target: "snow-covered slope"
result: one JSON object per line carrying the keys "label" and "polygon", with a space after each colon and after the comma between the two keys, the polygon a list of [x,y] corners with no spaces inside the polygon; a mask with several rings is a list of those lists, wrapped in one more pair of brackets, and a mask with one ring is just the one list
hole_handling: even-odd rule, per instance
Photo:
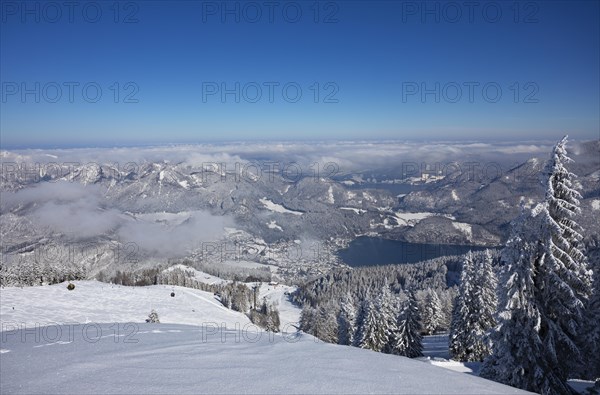
{"label": "snow-covered slope", "polygon": [[[2,330],[0,348],[0,393],[7,393],[256,393],[386,393],[509,394],[523,392],[490,381],[429,365],[419,361],[350,347],[322,343],[304,333],[271,334],[250,326],[244,315],[222,309],[210,293],[174,287],[175,297],[170,297],[171,287],[163,286],[139,287],[120,287],[94,282],[77,282],[75,291],[67,291],[64,284],[52,286],[0,289]],[[285,288],[266,288],[260,292],[269,299],[276,299],[285,294]],[[163,324],[145,324],[144,319],[151,308],[156,309]],[[62,326],[35,327],[37,323],[59,322]]]}
{"label": "snow-covered slope", "polygon": [[[453,372],[409,359],[349,347],[318,343],[309,335],[282,337],[253,332],[244,335],[234,330],[218,331],[214,328],[167,324],[140,324],[135,333],[127,336],[115,337],[115,327],[105,324],[88,333],[86,342],[82,326],[62,329],[63,334],[72,332],[73,336],[51,344],[43,339],[37,342],[30,335],[24,343],[18,333],[3,333],[2,349],[10,351],[0,354],[2,379],[1,393],[147,393],[386,393],[411,394],[422,393],[459,394],[498,394],[521,393],[517,390],[475,377]],[[100,331],[105,337],[97,339],[94,331]]]}
{"label": "snow-covered slope", "polygon": [[[182,287],[163,285],[140,287],[130,287],[113,285],[95,281],[75,281],[76,289],[68,292],[65,284],[24,288],[12,287],[0,289],[0,318],[3,328],[11,322],[30,326],[36,324],[43,325],[69,323],[89,323],[144,322],[151,310],[156,310],[162,323],[173,323],[195,325],[211,322],[223,323],[229,328],[235,328],[237,323],[242,327],[251,321],[243,314],[226,308],[211,293]],[[173,290],[175,297],[169,296]]]}
{"label": "snow-covered slope", "polygon": [[292,293],[296,290],[296,287],[279,284],[275,285],[271,284],[262,283],[259,290],[259,298],[264,298],[269,302],[276,306],[279,312],[280,318],[280,326],[282,330],[287,332],[294,331],[298,328],[300,319],[301,308],[291,303],[288,295]]}

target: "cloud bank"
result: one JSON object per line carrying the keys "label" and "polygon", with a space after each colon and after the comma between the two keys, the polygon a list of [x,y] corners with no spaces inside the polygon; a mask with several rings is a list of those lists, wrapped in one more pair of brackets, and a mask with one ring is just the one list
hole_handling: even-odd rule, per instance
{"label": "cloud bank", "polygon": [[259,142],[160,146],[150,147],[101,148],[1,151],[0,156],[3,162],[16,163],[89,163],[104,164],[117,163],[122,166],[131,162],[138,164],[153,162],[162,162],[180,164],[200,168],[204,162],[226,163],[227,168],[233,168],[237,162],[270,161],[286,164],[296,163],[304,168],[316,163],[323,165],[331,161],[338,165],[341,173],[349,173],[377,169],[387,169],[407,162],[428,163],[460,161],[482,161],[495,162],[505,165],[521,162],[535,156],[546,156],[554,143],[553,141],[531,142],[503,142],[495,143],[443,141],[436,142],[364,141],[316,141],[312,142]]}
{"label": "cloud bank", "polygon": [[60,233],[70,240],[78,241],[102,236],[115,237],[122,243],[134,243],[141,250],[156,256],[175,256],[196,247],[202,242],[218,240],[223,234],[225,227],[233,226],[234,222],[230,217],[214,216],[207,212],[197,211],[184,212],[177,215],[177,220],[171,220],[168,213],[159,213],[154,216],[147,216],[121,212],[117,209],[108,207],[99,186],[60,181],[52,183],[40,183],[13,193],[7,192],[2,194],[1,209],[3,213],[20,209],[27,209],[32,211],[28,217],[37,233],[42,234]]}

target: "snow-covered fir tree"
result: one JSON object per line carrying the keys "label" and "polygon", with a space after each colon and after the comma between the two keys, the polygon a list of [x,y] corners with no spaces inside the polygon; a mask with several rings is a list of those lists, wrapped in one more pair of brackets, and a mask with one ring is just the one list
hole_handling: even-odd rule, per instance
{"label": "snow-covered fir tree", "polygon": [[449,288],[438,293],[442,307],[442,318],[439,330],[448,331],[450,328],[452,320],[452,314],[455,300],[458,293],[458,287],[454,286],[456,287]]}
{"label": "snow-covered fir tree", "polygon": [[[267,301],[264,297],[259,309],[251,309],[248,315],[252,323],[253,323],[270,332],[279,332],[280,321],[279,312],[276,305],[267,302]],[[315,320],[312,315],[310,317],[306,317],[303,324],[301,320],[301,329],[309,333]],[[311,320],[307,322],[307,318]]]}
{"label": "snow-covered fir tree", "polygon": [[422,316],[423,327],[427,334],[432,335],[439,328],[442,323],[444,319],[441,303],[437,294],[434,290],[429,291],[425,300],[425,304]]}
{"label": "snow-covered fir tree", "polygon": [[266,314],[265,330],[276,333],[280,331],[280,321],[279,312],[276,306],[271,304],[263,303],[263,314]]}
{"label": "snow-covered fir tree", "polygon": [[593,274],[593,279],[591,295],[588,301],[586,312],[586,329],[581,337],[582,343],[586,344],[587,353],[582,370],[582,378],[589,380],[599,379],[597,384],[600,384],[600,358],[596,357],[600,354],[600,256],[600,235],[597,234],[587,235],[585,240],[589,267]]}
{"label": "snow-covered fir tree", "polygon": [[505,266],[501,276],[505,291],[501,293],[499,323],[492,335],[493,345],[491,355],[485,359],[480,376],[522,389],[536,391],[541,389],[545,370],[548,368],[544,359],[543,344],[539,334],[542,317],[538,303],[535,281],[537,258],[538,241],[533,238],[532,230],[535,226],[536,219],[522,207],[522,214],[512,223],[512,234],[502,252],[502,260]]}
{"label": "snow-covered fir tree", "polygon": [[420,333],[420,316],[417,302],[414,294],[412,291],[408,293],[408,299],[405,304],[403,311],[398,316],[397,328],[392,337],[392,353],[410,358],[414,358],[422,356],[423,345],[422,344],[422,337]]}
{"label": "snow-covered fir tree", "polygon": [[449,340],[450,352],[453,358],[460,361],[466,361],[470,359],[470,352],[466,345],[470,343],[469,336],[473,329],[472,323],[473,291],[473,272],[474,266],[472,253],[470,252],[464,256],[459,287],[459,293],[456,299],[453,313]]}
{"label": "snow-covered fir tree", "polygon": [[451,352],[454,358],[460,361],[481,361],[490,353],[490,346],[489,333],[496,323],[495,316],[497,305],[496,289],[497,281],[493,269],[491,256],[488,250],[476,256],[470,252],[465,255],[459,291],[455,306],[451,328],[450,345]]}
{"label": "snow-covered fir tree", "polygon": [[340,307],[340,312],[338,316],[338,344],[347,345],[352,345],[354,341],[354,337],[356,328],[356,317],[357,313],[356,308],[351,296],[347,294],[342,301]]}
{"label": "snow-covered fir tree", "polygon": [[590,266],[593,272],[593,279],[592,294],[589,300],[586,312],[586,329],[583,334],[583,342],[587,342],[588,346],[586,356],[584,363],[583,374],[586,379],[600,379],[600,348],[600,257],[596,256],[590,262]]}
{"label": "snow-covered fir tree", "polygon": [[384,338],[385,342],[381,350],[386,353],[391,353],[392,351],[393,334],[396,330],[397,318],[397,302],[391,292],[389,286],[387,286],[388,282],[386,277],[385,282],[386,286],[384,286],[377,299],[376,303],[380,328]]}
{"label": "snow-covered fir tree", "polygon": [[525,389],[546,394],[572,394],[567,382],[569,376],[585,356],[578,341],[584,333],[585,320],[584,307],[587,303],[591,285],[591,277],[581,245],[581,228],[573,219],[579,211],[579,194],[572,186],[573,174],[568,171],[564,165],[570,161],[566,153],[566,136],[555,146],[544,173],[547,178],[545,202],[536,206],[532,212],[533,220],[528,220],[517,238],[513,236],[508,263],[510,277],[507,283],[507,298],[498,332],[495,336],[494,353],[485,363],[482,375],[486,377]]}
{"label": "snow-covered fir tree", "polygon": [[147,319],[146,320],[147,323],[160,323],[159,317],[157,313],[154,309],[152,309]]}
{"label": "snow-covered fir tree", "polygon": [[311,335],[316,336],[317,330],[317,325],[316,320],[317,322],[316,312],[314,308],[307,303],[302,309],[300,316],[300,330]]}
{"label": "snow-covered fir tree", "polygon": [[336,316],[334,308],[331,304],[327,304],[319,307],[317,311],[317,325],[316,336],[320,339],[326,342],[333,343],[338,343],[338,328]]}
{"label": "snow-covered fir tree", "polygon": [[366,298],[363,302],[362,308],[360,314],[360,325],[357,339],[355,339],[355,343],[358,347],[368,349],[375,351],[381,351],[387,342],[387,336],[381,324],[377,306],[370,298]]}
{"label": "snow-covered fir tree", "polygon": [[473,320],[472,331],[470,338],[471,344],[467,345],[471,352],[470,360],[481,361],[490,354],[490,350],[491,346],[489,336],[490,332],[496,324],[497,300],[497,279],[493,269],[492,260],[489,250],[485,250],[483,254],[478,257],[474,260],[472,298],[473,308],[472,315]]}
{"label": "snow-covered fir tree", "polygon": [[365,322],[367,315],[368,310],[372,309],[372,304],[368,296],[359,302],[355,320],[355,328],[353,341],[351,345],[356,347],[360,347],[360,343],[363,335],[363,331],[365,327]]}
{"label": "snow-covered fir tree", "polygon": [[497,293],[497,285],[498,283],[496,275],[493,269],[493,263],[490,251],[486,249],[480,258],[475,260],[474,280],[475,286],[473,289],[475,302],[478,304],[477,309],[480,315],[479,321],[481,326],[488,329],[496,326],[496,314],[498,306]]}
{"label": "snow-covered fir tree", "polygon": [[[583,353],[577,342],[584,330],[585,318],[584,309],[590,294],[591,284],[591,274],[588,270],[586,258],[582,250],[582,229],[573,218],[580,212],[579,203],[581,196],[573,187],[574,174],[566,169],[565,164],[571,161],[566,152],[567,135],[554,148],[550,159],[545,169],[545,174],[547,178],[545,203],[539,206],[539,213],[541,224],[539,259],[540,263],[536,277],[536,288],[540,291],[539,300],[541,304],[542,318],[540,333],[551,371],[545,372],[547,378],[541,390],[556,393],[566,393],[569,389],[565,382],[576,365],[582,361]],[[556,387],[557,380],[565,383],[563,387]]]}

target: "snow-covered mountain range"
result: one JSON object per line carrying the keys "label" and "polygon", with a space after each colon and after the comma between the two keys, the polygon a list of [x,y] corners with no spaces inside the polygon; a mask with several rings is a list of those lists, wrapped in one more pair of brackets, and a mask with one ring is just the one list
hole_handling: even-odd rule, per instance
{"label": "snow-covered mountain range", "polygon": [[[529,206],[543,198],[543,190],[537,178],[546,158],[534,158],[500,173],[488,165],[485,171],[473,165],[449,166],[433,180],[423,171],[419,180],[412,174],[402,181],[406,187],[417,186],[409,193],[397,195],[381,181],[375,189],[357,171],[328,178],[307,174],[299,178],[286,173],[274,172],[266,160],[227,166],[216,163],[191,164],[187,161],[147,161],[120,163],[67,164],[52,156],[47,163],[28,164],[21,154],[3,151],[1,181],[2,200],[0,207],[3,263],[16,262],[61,259],[88,266],[90,276],[102,270],[112,273],[119,268],[150,267],[174,258],[222,262],[226,260],[251,261],[282,267],[281,275],[318,274],[341,263],[335,252],[357,236],[368,235],[419,243],[498,245],[506,239],[508,223],[518,215],[520,202]],[[598,224],[590,214],[600,213],[600,142],[594,141],[573,146],[573,171],[578,174],[583,196],[581,222],[589,233],[599,233]]]}

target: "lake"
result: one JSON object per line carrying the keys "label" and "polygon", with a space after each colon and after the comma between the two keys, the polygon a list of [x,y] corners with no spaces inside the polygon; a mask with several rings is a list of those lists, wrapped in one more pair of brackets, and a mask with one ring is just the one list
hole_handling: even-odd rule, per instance
{"label": "lake", "polygon": [[483,250],[487,247],[459,245],[435,244],[414,243],[373,237],[362,236],[353,240],[347,248],[339,250],[338,254],[343,262],[352,267],[384,265],[389,264],[395,264],[414,263],[442,256],[464,254],[470,250],[475,251]]}

